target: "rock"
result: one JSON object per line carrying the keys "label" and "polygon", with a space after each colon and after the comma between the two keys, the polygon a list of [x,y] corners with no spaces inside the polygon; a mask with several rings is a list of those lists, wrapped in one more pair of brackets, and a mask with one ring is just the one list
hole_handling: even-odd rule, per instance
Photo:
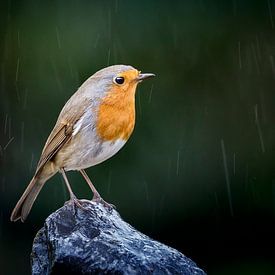
{"label": "rock", "polygon": [[97,203],[85,201],[82,205],[87,209],[85,210],[71,204],[67,204],[53,213],[47,218],[43,228],[37,234],[34,240],[31,257],[32,273],[41,275],[48,274],[140,274],[205,274],[195,263],[176,250],[154,240],[136,230],[122,219],[116,210],[109,210],[102,205]]}

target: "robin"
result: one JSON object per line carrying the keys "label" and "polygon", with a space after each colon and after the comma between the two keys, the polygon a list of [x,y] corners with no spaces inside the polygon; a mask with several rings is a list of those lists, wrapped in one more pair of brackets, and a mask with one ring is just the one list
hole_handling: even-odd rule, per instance
{"label": "robin", "polygon": [[70,195],[70,201],[81,207],[81,202],[77,199],[72,190],[66,175],[66,171],[75,170],[79,171],[93,192],[93,201],[100,202],[107,206],[111,205],[103,200],[86,173],[84,169],[98,164],[108,159],[117,153],[121,149],[128,139],[133,131],[135,123],[135,93],[137,84],[148,78],[155,76],[153,73],[142,73],[131,66],[121,65],[115,65],[104,68],[97,72],[85,81],[79,89],[72,95],[63,108],[52,131],[47,140],[38,163],[36,171],[32,179],[20,199],[17,203],[11,215],[11,221],[16,221],[20,219],[23,223],[28,215],[34,202],[45,183],[59,171],[64,179],[64,180]]}

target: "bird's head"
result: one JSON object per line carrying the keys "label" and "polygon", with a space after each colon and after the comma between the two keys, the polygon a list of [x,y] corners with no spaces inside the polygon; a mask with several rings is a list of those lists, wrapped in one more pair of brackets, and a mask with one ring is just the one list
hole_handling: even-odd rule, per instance
{"label": "bird's head", "polygon": [[114,97],[129,98],[134,96],[136,90],[137,84],[148,78],[156,76],[151,73],[142,73],[138,70],[131,66],[127,65],[114,65],[102,69],[94,74],[91,78],[94,82],[93,84],[97,86],[97,94],[104,98],[107,94],[108,97]]}

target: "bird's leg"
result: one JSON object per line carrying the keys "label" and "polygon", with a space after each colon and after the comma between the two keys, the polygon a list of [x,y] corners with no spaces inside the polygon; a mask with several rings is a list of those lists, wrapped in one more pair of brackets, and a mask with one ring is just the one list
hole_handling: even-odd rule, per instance
{"label": "bird's leg", "polygon": [[105,206],[109,208],[114,208],[116,207],[112,204],[110,204],[103,200],[99,193],[94,186],[88,176],[84,169],[83,169],[79,170],[79,171],[84,178],[87,183],[92,191],[93,193],[93,197],[92,201],[99,202],[103,204]]}
{"label": "bird's leg", "polygon": [[76,197],[72,190],[71,186],[70,185],[64,169],[65,168],[61,168],[60,171],[65,182],[67,188],[69,192],[70,198],[70,199],[74,200],[72,199],[76,199]]}
{"label": "bird's leg", "polygon": [[84,210],[86,210],[81,204],[79,200],[77,198],[73,192],[68,180],[68,179],[65,172],[64,168],[61,168],[60,171],[65,182],[67,188],[69,192],[70,197],[70,201],[71,201],[79,207]]}
{"label": "bird's leg", "polygon": [[88,176],[84,169],[83,169],[81,170],[80,171],[81,175],[82,175],[89,186],[93,193],[93,200],[97,200],[97,199],[101,198],[101,197],[99,193],[94,186]]}

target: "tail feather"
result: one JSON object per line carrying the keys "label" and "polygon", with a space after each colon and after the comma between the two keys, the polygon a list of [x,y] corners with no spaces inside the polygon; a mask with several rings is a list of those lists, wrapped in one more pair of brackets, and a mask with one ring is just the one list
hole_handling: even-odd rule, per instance
{"label": "tail feather", "polygon": [[16,221],[20,219],[23,223],[25,221],[30,211],[35,200],[42,188],[45,182],[45,180],[42,181],[41,178],[34,176],[23,194],[20,199],[17,203],[13,211],[12,212],[10,219],[12,221]]}

